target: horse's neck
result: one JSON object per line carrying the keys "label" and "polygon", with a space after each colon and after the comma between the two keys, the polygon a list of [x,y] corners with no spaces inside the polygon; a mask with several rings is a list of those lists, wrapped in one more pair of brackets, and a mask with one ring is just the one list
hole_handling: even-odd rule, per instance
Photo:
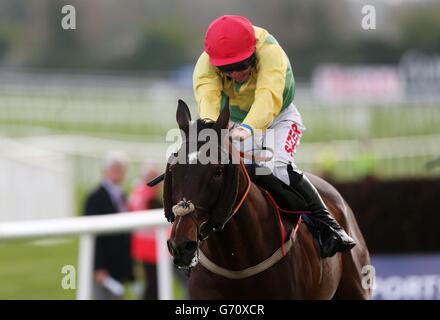
{"label": "horse's neck", "polygon": [[[212,258],[215,262],[221,262],[222,265],[227,265],[234,269],[238,269],[259,263],[275,250],[279,244],[280,234],[274,210],[268,203],[266,199],[257,186],[252,185],[249,193],[240,208],[222,231],[212,234],[207,242],[207,255]],[[244,182],[244,174],[240,170],[240,190],[238,196],[239,200],[245,192],[246,185]]]}

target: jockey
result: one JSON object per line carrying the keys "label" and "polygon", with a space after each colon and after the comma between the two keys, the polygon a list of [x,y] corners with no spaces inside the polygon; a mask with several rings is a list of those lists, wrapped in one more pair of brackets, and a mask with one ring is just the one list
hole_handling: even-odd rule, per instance
{"label": "jockey", "polygon": [[246,140],[259,130],[263,136],[272,129],[275,139],[272,174],[301,195],[311,213],[322,229],[318,245],[319,255],[324,258],[332,256],[338,252],[348,251],[355,245],[355,241],[350,237],[331,215],[316,189],[306,176],[296,168],[293,155],[305,128],[301,116],[293,102],[295,90],[295,83],[289,59],[274,37],[262,28],[254,26],[245,18],[241,16],[226,15],[218,18],[211,23],[205,35],[205,49],[197,61],[193,76],[193,85],[200,118],[216,121],[229,96],[231,117],[231,139],[236,140]]}

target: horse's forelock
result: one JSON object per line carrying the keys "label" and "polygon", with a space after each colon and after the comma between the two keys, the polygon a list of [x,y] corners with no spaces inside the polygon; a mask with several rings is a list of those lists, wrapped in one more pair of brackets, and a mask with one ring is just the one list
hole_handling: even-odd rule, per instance
{"label": "horse's forelock", "polygon": [[[184,156],[187,162],[187,163],[194,164],[196,163],[195,159],[199,156],[198,152],[200,148],[208,142],[208,141],[198,141],[199,134],[206,129],[211,129],[216,131],[218,139],[215,143],[218,143],[219,151],[219,158],[221,153],[226,151],[221,148],[221,132],[214,127],[216,122],[209,119],[197,119],[197,121],[192,122],[190,125],[189,132],[196,133],[193,137],[190,133],[189,137],[188,134],[183,138],[183,143],[187,145],[183,148],[179,149],[178,153],[185,152],[185,154],[181,154],[181,156]],[[195,148],[192,146],[197,146]],[[192,148],[189,148],[190,145]],[[211,143],[213,141],[209,141]]]}
{"label": "horse's forelock", "polygon": [[210,119],[198,119],[196,122],[198,130],[201,130],[209,128],[213,128],[215,123],[215,122]]}

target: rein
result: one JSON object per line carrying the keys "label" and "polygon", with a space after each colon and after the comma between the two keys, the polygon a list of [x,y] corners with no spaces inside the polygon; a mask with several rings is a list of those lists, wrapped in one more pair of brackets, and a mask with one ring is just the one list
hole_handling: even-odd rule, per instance
{"label": "rein", "polygon": [[[286,235],[285,229],[281,217],[281,213],[294,214],[309,214],[309,211],[293,211],[280,208],[270,193],[263,188],[259,187],[267,199],[269,199],[276,211],[280,229],[281,237],[281,246],[269,257],[256,265],[240,270],[230,270],[222,267],[209,260],[199,247],[197,253],[199,262],[208,270],[216,274],[229,279],[242,279],[250,277],[260,273],[268,269],[280,261],[290,250],[294,242],[302,220],[301,216],[300,216],[296,226],[287,241],[285,241]],[[231,219],[241,206],[248,194],[249,194],[251,183],[249,175],[245,167],[242,159],[245,158],[245,154],[241,151],[237,151],[233,145],[231,147],[233,152],[235,151],[240,157],[240,165],[245,174],[247,183],[246,191],[240,201],[236,205],[231,215],[227,220],[225,224]]]}
{"label": "rein", "polygon": [[[270,202],[271,202],[277,213],[277,216],[280,229],[281,239],[281,246],[269,257],[256,265],[240,270],[230,270],[217,265],[206,257],[203,253],[201,249],[198,249],[199,261],[205,268],[214,273],[229,279],[242,279],[250,277],[260,273],[268,269],[280,261],[290,250],[296,238],[297,233],[302,222],[301,214],[310,214],[310,211],[293,211],[280,208],[270,193],[266,190],[260,187],[259,188]],[[300,215],[296,226],[295,227],[288,240],[286,242],[286,234],[284,226],[281,217],[281,212],[289,214],[298,214]]]}
{"label": "rein", "polygon": [[244,163],[242,160],[242,158],[240,158],[240,166],[245,175],[247,185],[244,193],[240,200],[237,202],[235,206],[231,212],[231,214],[226,220],[224,224],[225,226],[227,222],[228,223],[240,208],[246,198],[250,192],[251,182],[249,175],[244,165]]}

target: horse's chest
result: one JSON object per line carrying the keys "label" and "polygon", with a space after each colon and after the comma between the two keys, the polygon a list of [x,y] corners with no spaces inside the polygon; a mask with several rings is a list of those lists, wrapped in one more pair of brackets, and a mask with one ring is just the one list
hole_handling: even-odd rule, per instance
{"label": "horse's chest", "polygon": [[295,285],[295,280],[292,274],[287,270],[282,270],[279,268],[274,268],[252,277],[238,280],[227,279],[213,274],[202,268],[198,267],[193,270],[190,278],[189,287],[190,298],[195,299],[292,299],[304,297],[306,293],[302,291],[303,285]]}

